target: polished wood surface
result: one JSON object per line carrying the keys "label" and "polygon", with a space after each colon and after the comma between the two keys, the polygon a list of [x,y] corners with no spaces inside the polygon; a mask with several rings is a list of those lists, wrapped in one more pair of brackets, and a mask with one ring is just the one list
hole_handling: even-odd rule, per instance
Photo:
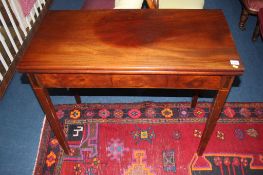
{"label": "polished wood surface", "polygon": [[156,5],[153,0],[146,0],[147,4],[149,9],[156,9],[157,8]]}
{"label": "polished wood surface", "polygon": [[[48,94],[47,88],[152,88],[175,89],[192,89],[196,92],[192,101],[192,107],[196,106],[199,90],[216,90],[217,94],[208,117],[197,152],[200,157],[203,153],[213,132],[220,113],[236,75],[242,75],[244,67],[235,48],[233,40],[222,11],[218,10],[104,10],[94,11],[51,11],[44,20],[25,55],[17,67],[20,72],[27,73],[30,78],[32,86],[59,142],[67,154],[70,152],[67,142],[55,114],[53,105]],[[230,60],[234,60],[240,65],[231,65]]]}
{"label": "polished wood surface", "polygon": [[65,138],[65,135],[61,127],[59,120],[56,115],[56,113],[54,107],[52,103],[49,95],[47,89],[40,85],[34,75],[35,74],[28,74],[28,77],[30,81],[32,87],[37,97],[40,102],[42,108],[46,115],[46,117],[49,123],[52,130],[55,134],[55,135],[66,154],[68,154],[70,153],[70,149],[68,144]]}
{"label": "polished wood surface", "polygon": [[113,74],[114,75],[106,74],[50,74],[46,74],[42,73],[40,74],[35,74],[37,78],[39,83],[46,87],[51,88],[161,88],[184,89],[205,89],[218,90],[224,86],[223,82],[225,82],[221,76],[194,76],[186,75],[182,76],[176,75],[141,75]]}
{"label": "polished wood surface", "polygon": [[240,60],[233,41],[227,24],[222,11],[218,10],[105,10],[95,11],[50,11],[44,20],[19,66],[18,70],[25,72],[84,73],[122,73],[126,74],[130,73],[149,74],[197,74],[218,75],[238,75],[242,73],[244,68],[241,62],[239,68],[233,68],[229,59]]}
{"label": "polished wood surface", "polygon": [[205,127],[202,133],[201,141],[200,142],[197,151],[198,156],[202,156],[209,141],[212,135],[221,112],[225,102],[230,90],[232,83],[234,80],[234,75],[233,77],[229,77],[225,79],[225,87],[221,88],[223,89],[218,90],[217,94],[212,105],[208,119],[207,119]]}

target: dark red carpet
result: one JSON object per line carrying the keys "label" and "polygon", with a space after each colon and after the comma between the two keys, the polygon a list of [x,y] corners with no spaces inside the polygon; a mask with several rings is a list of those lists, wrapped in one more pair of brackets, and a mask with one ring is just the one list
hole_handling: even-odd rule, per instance
{"label": "dark red carpet", "polygon": [[199,103],[195,109],[191,109],[189,103],[158,103],[146,102],[144,103],[122,104],[93,104],[71,105],[61,105],[56,107],[57,113],[63,126],[72,151],[71,155],[65,155],[59,146],[57,141],[50,130],[49,125],[45,122],[41,137],[40,146],[35,169],[34,174],[55,175],[174,175],[263,175],[263,103],[227,103],[222,112],[220,120],[205,152],[203,156],[199,157],[195,154],[204,127],[204,123],[208,115],[210,103]]}

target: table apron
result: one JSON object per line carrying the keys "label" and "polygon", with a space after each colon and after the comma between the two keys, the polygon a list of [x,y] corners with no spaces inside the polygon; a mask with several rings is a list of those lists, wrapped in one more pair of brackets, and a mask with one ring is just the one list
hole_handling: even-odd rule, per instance
{"label": "table apron", "polygon": [[160,88],[183,89],[207,89],[216,90],[229,87],[229,82],[232,76],[211,76],[189,75],[137,75],[111,74],[113,75],[105,74],[45,74],[40,73],[36,74],[33,74],[40,87],[41,86],[47,88]]}

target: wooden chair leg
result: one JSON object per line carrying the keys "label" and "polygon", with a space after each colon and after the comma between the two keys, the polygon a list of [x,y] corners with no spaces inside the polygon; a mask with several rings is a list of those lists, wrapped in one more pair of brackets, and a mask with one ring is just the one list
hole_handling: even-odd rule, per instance
{"label": "wooden chair leg", "polygon": [[253,33],[252,40],[253,42],[256,41],[260,34],[260,28],[259,23],[259,19],[257,19],[257,22]]}
{"label": "wooden chair leg", "polygon": [[193,98],[192,96],[191,108],[195,108],[197,103],[200,92],[199,90],[195,90],[194,93]]}
{"label": "wooden chair leg", "polygon": [[244,8],[243,7],[242,11],[239,24],[239,28],[242,30],[245,30],[245,25],[247,21],[249,15],[248,11]]}
{"label": "wooden chair leg", "polygon": [[156,4],[152,1],[154,0],[146,0],[147,4],[150,10],[151,9],[156,9]]}

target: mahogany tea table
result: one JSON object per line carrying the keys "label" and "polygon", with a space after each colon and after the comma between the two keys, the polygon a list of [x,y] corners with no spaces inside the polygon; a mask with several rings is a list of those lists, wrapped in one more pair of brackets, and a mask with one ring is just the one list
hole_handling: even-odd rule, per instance
{"label": "mahogany tea table", "polygon": [[19,71],[28,75],[31,84],[54,133],[63,149],[68,154],[70,150],[62,128],[56,115],[55,110],[48,93],[48,88],[150,88],[173,89],[216,90],[217,94],[212,105],[198,149],[197,154],[202,156],[217,122],[220,113],[235,77],[243,73],[244,67],[238,54],[225,18],[221,10],[91,10],[89,11],[50,11],[44,19],[26,52],[17,67]]}

